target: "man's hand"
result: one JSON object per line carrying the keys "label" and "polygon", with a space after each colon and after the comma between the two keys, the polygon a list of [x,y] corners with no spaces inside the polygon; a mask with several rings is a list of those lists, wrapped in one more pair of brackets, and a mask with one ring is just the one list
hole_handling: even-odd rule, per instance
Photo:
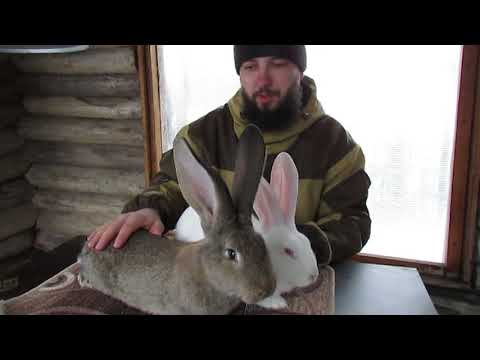
{"label": "man's hand", "polygon": [[119,216],[111,222],[103,225],[91,233],[88,237],[88,246],[97,250],[103,250],[114,239],[113,247],[117,248],[121,248],[127,241],[131,234],[141,228],[148,230],[152,235],[162,235],[165,229],[164,225],[161,220],[157,212],[153,209],[142,209],[137,211],[123,214]]}

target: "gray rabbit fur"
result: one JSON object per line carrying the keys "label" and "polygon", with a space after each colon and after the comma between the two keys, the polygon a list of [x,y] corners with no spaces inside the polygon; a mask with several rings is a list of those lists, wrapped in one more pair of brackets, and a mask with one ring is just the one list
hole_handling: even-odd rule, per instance
{"label": "gray rabbit fur", "polygon": [[204,165],[195,155],[186,141],[178,137],[174,143],[174,158],[179,186],[187,202],[200,216],[206,238],[197,243],[185,243],[161,236],[155,236],[144,230],[136,231],[121,250],[110,247],[99,253],[85,245],[79,256],[81,267],[79,281],[82,286],[92,288],[122,301],[128,305],[152,314],[228,314],[242,303],[254,304],[271,295],[275,288],[276,282],[263,238],[253,230],[251,219],[253,203],[264,168],[266,155],[265,145],[259,130],[253,126],[248,126],[239,140],[231,195],[227,187],[214,168]]}

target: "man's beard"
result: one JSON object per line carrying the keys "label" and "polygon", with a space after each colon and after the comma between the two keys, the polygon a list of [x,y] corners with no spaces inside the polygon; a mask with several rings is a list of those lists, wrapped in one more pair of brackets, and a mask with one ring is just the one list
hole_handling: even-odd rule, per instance
{"label": "man's beard", "polygon": [[251,100],[245,93],[243,88],[241,92],[243,100],[243,104],[242,115],[251,123],[257,126],[263,131],[281,130],[289,127],[296,119],[302,108],[302,86],[293,85],[288,91],[286,95],[274,110],[265,109],[260,109],[257,105],[255,99],[259,93],[265,93],[275,95],[277,95],[267,89],[261,89],[254,94]]}

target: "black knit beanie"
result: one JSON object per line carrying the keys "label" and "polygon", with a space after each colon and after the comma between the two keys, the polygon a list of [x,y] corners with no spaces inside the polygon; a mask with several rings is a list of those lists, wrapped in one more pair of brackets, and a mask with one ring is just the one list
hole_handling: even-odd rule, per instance
{"label": "black knit beanie", "polygon": [[242,63],[255,57],[273,56],[281,58],[285,58],[291,61],[298,66],[301,72],[304,72],[306,68],[306,50],[305,45],[234,45],[234,57],[237,74],[239,74]]}

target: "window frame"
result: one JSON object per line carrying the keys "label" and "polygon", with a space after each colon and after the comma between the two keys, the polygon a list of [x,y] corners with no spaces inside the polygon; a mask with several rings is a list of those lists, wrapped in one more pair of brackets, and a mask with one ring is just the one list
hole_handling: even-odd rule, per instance
{"label": "window frame", "polygon": [[142,122],[144,133],[144,146],[145,152],[144,159],[145,181],[145,186],[149,186],[154,176],[160,169],[160,162],[162,155],[162,125],[160,102],[160,95],[157,47],[156,45],[137,45],[135,58],[139,77],[140,97],[142,112]]}
{"label": "window frame", "polygon": [[[450,200],[448,234],[445,264],[430,263],[423,261],[419,261],[365,254],[359,254],[353,257],[356,261],[380,264],[413,267],[417,268],[419,272],[429,275],[438,275],[455,279],[465,283],[472,283],[475,266],[474,262],[477,215],[479,201],[480,177],[480,74],[479,70],[480,58],[480,45],[464,45],[462,52],[460,81],[458,95],[458,104],[452,170],[452,182]],[[159,74],[158,70],[161,66],[157,50],[157,45],[137,45],[137,57],[143,113],[142,119],[145,135],[145,164],[146,184],[149,185],[152,178],[159,170],[159,164],[162,154],[162,128]]]}

